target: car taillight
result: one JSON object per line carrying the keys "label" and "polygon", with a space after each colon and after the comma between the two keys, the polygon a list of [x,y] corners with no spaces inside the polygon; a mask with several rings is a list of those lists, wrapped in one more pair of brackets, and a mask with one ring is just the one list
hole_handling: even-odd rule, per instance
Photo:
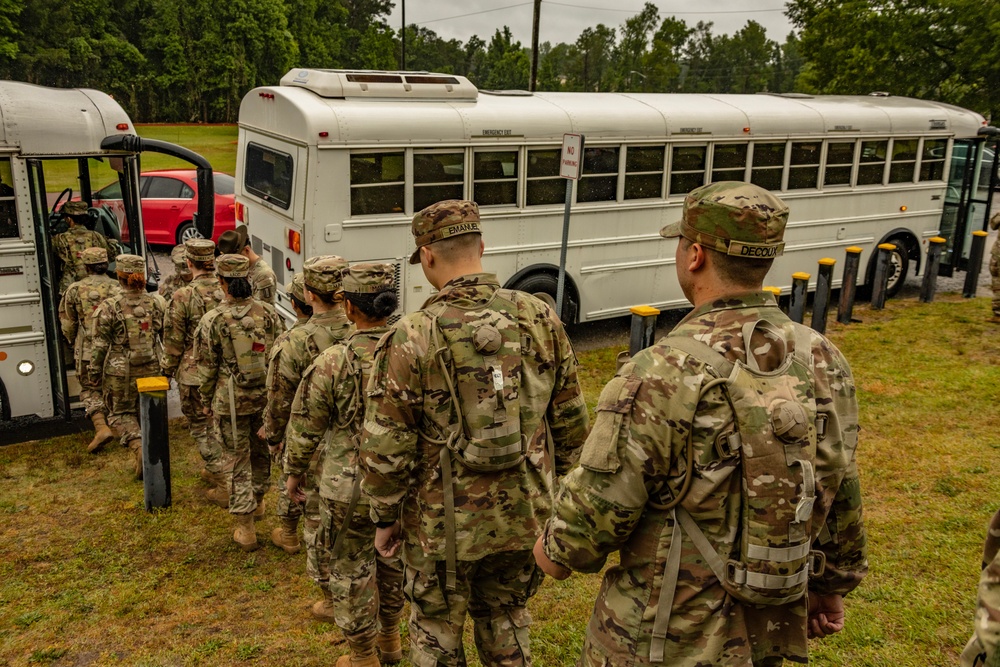
{"label": "car taillight", "polygon": [[236,203],[230,206],[235,208],[235,216],[237,221],[245,223],[248,223],[248,213],[247,208],[244,204]]}
{"label": "car taillight", "polygon": [[294,230],[288,230],[288,248],[297,253],[301,253],[301,237],[300,233]]}

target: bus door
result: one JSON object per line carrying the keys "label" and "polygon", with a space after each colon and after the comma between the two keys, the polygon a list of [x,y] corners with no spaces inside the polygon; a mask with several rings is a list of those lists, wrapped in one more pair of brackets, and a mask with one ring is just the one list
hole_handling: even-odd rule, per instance
{"label": "bus door", "polygon": [[986,229],[992,202],[991,193],[996,189],[998,162],[997,143],[978,138],[955,140],[953,149],[939,234],[947,241],[940,264],[939,275],[952,276],[955,270],[965,271],[968,267],[973,232]]}

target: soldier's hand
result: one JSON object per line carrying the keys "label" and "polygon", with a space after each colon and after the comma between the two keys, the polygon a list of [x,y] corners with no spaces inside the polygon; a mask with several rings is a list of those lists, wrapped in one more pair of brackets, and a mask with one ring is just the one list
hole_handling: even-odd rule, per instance
{"label": "soldier's hand", "polygon": [[274,460],[278,459],[283,451],[284,445],[283,441],[275,444],[268,444],[268,448],[269,452]]}
{"label": "soldier's hand", "polygon": [[394,557],[402,544],[401,535],[401,524],[397,521],[390,526],[383,528],[376,528],[375,547],[379,554],[386,558]]}
{"label": "soldier's hand", "polygon": [[206,406],[202,410],[203,414],[208,417],[212,417],[212,412],[211,408]]}
{"label": "soldier's hand", "polygon": [[544,534],[538,537],[533,549],[533,553],[537,566],[547,575],[559,580],[563,580],[567,578],[572,574],[571,570],[555,562],[548,558],[544,551]]}
{"label": "soldier's hand", "polygon": [[264,426],[263,425],[258,429],[257,433],[257,437],[261,440],[266,442],[266,431]]}
{"label": "soldier's hand", "polygon": [[842,596],[836,594],[822,595],[811,592],[808,595],[809,606],[808,613],[808,638],[822,638],[840,631],[844,628],[845,618],[845,612]]}
{"label": "soldier's hand", "polygon": [[286,482],[286,490],[290,499],[297,503],[303,503],[306,501],[306,497],[304,493],[300,488],[302,476],[298,475],[289,475]]}

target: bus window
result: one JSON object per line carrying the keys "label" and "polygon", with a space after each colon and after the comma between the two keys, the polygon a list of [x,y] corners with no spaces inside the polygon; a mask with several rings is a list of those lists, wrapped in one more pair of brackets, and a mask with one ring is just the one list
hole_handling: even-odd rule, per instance
{"label": "bus window", "polygon": [[637,199],[658,198],[662,197],[662,188],[665,146],[633,146],[626,149],[626,155],[624,200]]}
{"label": "bus window", "polygon": [[919,179],[921,181],[938,181],[943,179],[944,169],[944,159],[946,152],[947,140],[943,139],[924,139]]}
{"label": "bus window", "polygon": [[248,192],[282,208],[287,210],[290,205],[292,190],[293,160],[292,156],[254,143],[249,143],[247,147],[245,167],[245,187]]}
{"label": "bus window", "polygon": [[857,181],[858,185],[882,185],[887,151],[887,141],[862,141],[860,163]]}
{"label": "bus window", "polygon": [[904,183],[913,181],[916,163],[918,139],[903,140],[895,139],[893,143],[889,177],[889,183]]}
{"label": "bus window", "polygon": [[559,176],[560,168],[560,149],[528,150],[527,169],[527,206],[564,203],[566,195],[566,186],[563,179]]}
{"label": "bus window", "polygon": [[713,149],[712,182],[727,181],[744,181],[748,144],[716,144]]}
{"label": "bus window", "polygon": [[450,153],[415,153],[413,159],[413,201],[414,211],[418,211],[436,202],[452,199],[462,199],[464,192],[464,152]]}
{"label": "bus window", "polygon": [[780,190],[781,186],[786,147],[785,141],[778,143],[754,143],[753,152],[751,179],[752,183],[768,190]]}
{"label": "bus window", "polygon": [[506,205],[515,206],[517,202],[518,150],[508,151],[483,151],[474,153],[474,166],[473,199],[480,206],[495,206]]}
{"label": "bus window", "polygon": [[855,141],[847,142],[832,142],[828,143],[826,168],[823,182],[825,186],[850,185],[852,167],[854,161]]}
{"label": "bus window", "polygon": [[19,231],[16,212],[15,195],[12,185],[12,178],[10,158],[0,158],[0,239],[13,238],[19,238]]}
{"label": "bus window", "polygon": [[404,212],[404,152],[398,152],[351,154],[350,159],[351,199],[351,216],[354,216]]}
{"label": "bus window", "polygon": [[694,146],[673,146],[672,154],[669,194],[686,194],[692,190],[704,184],[707,148],[704,144]]}
{"label": "bus window", "polygon": [[617,188],[619,164],[619,147],[590,147],[584,149],[584,158],[581,178],[578,184],[577,202],[612,201],[617,200]]}
{"label": "bus window", "polygon": [[789,178],[788,178],[787,190],[806,189],[815,189],[818,185],[819,167],[822,142],[793,142],[791,148]]}

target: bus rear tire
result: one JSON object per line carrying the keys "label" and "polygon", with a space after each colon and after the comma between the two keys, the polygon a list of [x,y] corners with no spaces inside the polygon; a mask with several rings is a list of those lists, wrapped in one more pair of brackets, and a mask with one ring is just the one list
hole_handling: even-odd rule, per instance
{"label": "bus rear tire", "polygon": [[[532,274],[520,279],[511,289],[526,292],[544,301],[555,310],[556,306],[556,297],[558,286],[558,277],[549,273],[540,272]],[[563,323],[568,324],[576,322],[577,315],[579,306],[573,295],[569,279],[567,278],[563,299],[563,314],[562,319]]]}

